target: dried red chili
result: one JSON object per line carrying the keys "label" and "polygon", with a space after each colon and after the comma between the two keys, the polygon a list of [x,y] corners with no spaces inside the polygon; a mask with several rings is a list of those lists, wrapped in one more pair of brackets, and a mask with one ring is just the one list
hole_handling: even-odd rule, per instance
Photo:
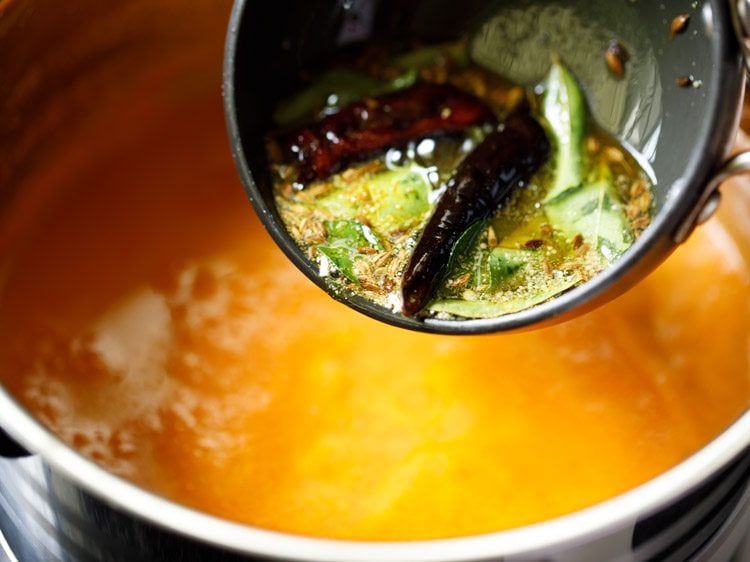
{"label": "dried red chili", "polygon": [[443,276],[452,250],[459,237],[469,226],[494,212],[520,182],[525,181],[542,165],[549,155],[550,144],[542,126],[527,113],[518,112],[510,115],[501,128],[489,134],[461,163],[449,181],[445,192],[440,199],[415,248],[402,279],[403,313],[408,316],[414,316],[429,303],[435,288]]}
{"label": "dried red chili", "polygon": [[289,132],[278,134],[271,141],[278,143],[280,158],[285,162],[298,164],[297,182],[303,184],[324,179],[353,163],[364,161],[390,148],[405,145],[408,141],[432,135],[464,131],[467,126],[484,123],[496,123],[496,116],[483,101],[449,84],[419,83],[409,88],[393,93],[356,102],[314,124]]}

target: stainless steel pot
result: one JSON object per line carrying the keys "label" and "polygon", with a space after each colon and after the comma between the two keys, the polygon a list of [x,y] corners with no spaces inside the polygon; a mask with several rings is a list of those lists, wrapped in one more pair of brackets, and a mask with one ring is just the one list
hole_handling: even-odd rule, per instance
{"label": "stainless steel pot", "polygon": [[[287,559],[313,561],[504,561],[703,560],[727,561],[747,529],[750,516],[750,413],[745,415],[703,449],[664,475],[610,501],[559,519],[505,532],[451,540],[395,543],[367,543],[312,539],[260,530],[217,519],[162,499],[104,471],[56,438],[0,387],[0,424],[21,447],[0,433],[0,530],[18,559],[24,562],[84,560],[146,561]],[[169,59],[175,68],[173,79],[137,95],[150,96],[165,89],[190,90],[190,95],[219,96],[221,54],[228,2],[132,0],[113,4],[92,0],[50,6],[38,0],[0,1],[0,179],[0,221],[30,177],[65,143],[65,129],[84,117],[91,105],[112,94],[113,74],[123,86],[148,66]],[[736,41],[724,36],[721,50],[707,55],[709,63],[719,56],[723,67],[737,70],[733,81],[706,85],[706,97],[726,93],[727,108],[712,98],[711,117],[722,116],[712,124],[723,127],[701,147],[717,158],[724,155],[740,96],[740,52]],[[722,217],[742,243],[746,258],[750,260],[750,233],[745,226],[750,215],[750,193],[738,190],[728,193]],[[723,1],[705,2],[700,13],[713,15],[713,29],[728,33],[728,12]],[[690,161],[690,167],[709,185],[716,172],[712,161]],[[711,124],[698,118],[695,127],[702,131]]]}

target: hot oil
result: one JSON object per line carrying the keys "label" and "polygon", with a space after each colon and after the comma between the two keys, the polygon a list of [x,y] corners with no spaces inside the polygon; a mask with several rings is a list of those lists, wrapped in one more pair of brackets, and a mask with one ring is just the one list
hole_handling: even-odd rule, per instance
{"label": "hot oil", "polygon": [[[291,183],[288,178],[295,176],[294,166],[276,166],[276,201],[282,217],[292,237],[320,267],[320,275],[327,279],[334,290],[345,289],[358,293],[384,307],[399,310],[401,303],[399,290],[402,274],[431,211],[461,161],[480,143],[491,127],[471,126],[465,134],[429,136],[389,149],[382,157],[352,168],[329,179],[306,186]],[[557,164],[552,158],[528,183],[517,187],[494,215],[476,228],[485,230],[472,238],[470,244],[456,245],[453,259],[435,296],[436,301],[461,299],[473,302],[486,300],[508,304],[494,315],[530,306],[591,278],[608,265],[599,255],[596,240],[587,240],[581,235],[566,237],[549,223],[542,205]],[[387,232],[375,228],[374,232],[387,247],[366,250],[351,258],[354,263],[351,272],[343,270],[318,251],[320,244],[326,241],[326,224],[341,217],[361,219],[369,228],[373,226],[366,214],[340,213],[342,206],[317,205],[321,198],[348,197],[350,206],[369,205],[373,196],[366,184],[384,170],[396,171],[410,169],[421,175],[429,186],[429,206],[406,227]],[[633,156],[597,126],[589,123],[584,150],[585,168],[584,177],[594,178],[601,167],[606,166],[625,209],[632,234],[636,238],[650,222],[651,208],[650,181]],[[468,63],[458,67],[452,57],[458,57],[462,43],[434,48],[435,61],[419,70],[419,79],[429,82],[449,82],[482,99],[502,118],[527,104],[536,115],[541,103],[538,93],[527,92],[477,65]],[[499,287],[489,281],[488,256],[495,248],[533,251],[522,275],[512,275],[512,280]],[[365,58],[367,70],[374,76],[391,78],[404,70],[370,48]],[[337,109],[328,103],[322,113],[327,114]],[[452,317],[451,313],[437,312],[442,316]]]}
{"label": "hot oil", "polygon": [[[662,20],[665,5],[661,4],[644,9],[633,9],[632,2],[627,1],[606,3],[577,0],[554,1],[505,0],[487,4],[487,15],[470,45],[471,57],[485,68],[527,88],[534,88],[542,81],[552,56],[558,56],[574,69],[577,77],[585,87],[594,121],[607,131],[616,132],[619,139],[645,157],[641,160],[653,162],[658,138],[663,125],[662,99],[665,86],[660,78],[658,57],[663,47],[643,30],[656,30],[660,39],[668,37],[668,20]],[[629,56],[625,80],[611,72],[606,65],[606,50],[609,42],[614,39],[624,46]]]}
{"label": "hot oil", "polygon": [[[581,235],[569,240],[550,224],[542,205],[555,165],[551,160],[526,184],[519,186],[495,214],[483,226],[472,249],[464,247],[457,250],[466,253],[454,267],[446,282],[438,292],[437,298],[462,298],[479,301],[491,289],[486,276],[481,270],[488,251],[497,248],[533,250],[540,258],[536,268],[517,278],[503,291],[491,295],[492,300],[530,299],[541,291],[546,291],[554,278],[575,273],[583,283],[604,269],[602,262],[591,254],[592,244]],[[649,181],[634,158],[598,127],[592,126],[586,138],[587,174],[593,174],[603,164],[610,168],[615,178],[615,185],[620,196],[625,203],[628,217],[635,236],[639,236],[650,222],[652,203]]]}

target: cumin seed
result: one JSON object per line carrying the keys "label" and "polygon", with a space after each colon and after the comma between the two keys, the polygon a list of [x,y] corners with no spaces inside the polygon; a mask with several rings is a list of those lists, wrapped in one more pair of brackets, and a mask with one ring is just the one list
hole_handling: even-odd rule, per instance
{"label": "cumin seed", "polygon": [[498,244],[498,239],[494,227],[490,224],[487,229],[487,243],[489,248],[496,248]]}
{"label": "cumin seed", "polygon": [[609,43],[605,55],[605,60],[610,71],[617,76],[620,77],[624,76],[625,72],[625,63],[629,60],[629,56],[626,50],[616,39],[612,39]]}
{"label": "cumin seed", "polygon": [[631,186],[629,192],[631,198],[634,199],[643,194],[646,190],[646,183],[642,180],[636,180]]}
{"label": "cumin seed", "polygon": [[452,279],[448,282],[448,287],[453,289],[462,288],[468,284],[471,279],[471,273],[466,273],[456,278]]}
{"label": "cumin seed", "polygon": [[586,148],[589,153],[594,154],[598,153],[601,148],[601,143],[597,138],[593,136],[589,136],[586,140]]}
{"label": "cumin seed", "polygon": [[690,19],[690,14],[680,14],[673,19],[670,26],[670,32],[671,38],[678,34],[683,33],[687,29]]}
{"label": "cumin seed", "polygon": [[360,285],[366,290],[380,294],[384,293],[384,287],[381,286],[366,279],[360,280]]}
{"label": "cumin seed", "polygon": [[544,245],[546,241],[539,239],[534,239],[526,241],[523,245],[523,247],[527,249],[537,249]]}
{"label": "cumin seed", "polygon": [[550,279],[553,275],[553,269],[550,263],[547,259],[543,259],[542,261],[542,265],[546,276]]}
{"label": "cumin seed", "polygon": [[604,149],[604,154],[608,161],[612,163],[622,164],[625,160],[624,156],[621,150],[614,147],[609,146]]}
{"label": "cumin seed", "polygon": [[634,202],[629,203],[625,209],[628,220],[632,221],[636,219],[641,213],[640,207]]}
{"label": "cumin seed", "polygon": [[373,263],[373,267],[377,268],[381,268],[393,255],[389,252],[383,252],[376,258]]}
{"label": "cumin seed", "polygon": [[591,248],[590,244],[586,243],[584,243],[578,248],[577,248],[575,253],[577,257],[582,257],[586,255],[590,250]]}

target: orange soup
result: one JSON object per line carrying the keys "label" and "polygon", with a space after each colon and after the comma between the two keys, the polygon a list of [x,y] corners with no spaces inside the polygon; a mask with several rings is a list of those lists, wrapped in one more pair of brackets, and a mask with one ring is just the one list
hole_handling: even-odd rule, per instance
{"label": "orange soup", "polygon": [[[5,258],[0,295],[0,371],[5,385],[41,420],[73,446],[113,472],[180,503],[236,521],[304,535],[357,539],[410,539],[457,536],[511,528],[565,514],[619,494],[672,467],[713,438],[746,409],[750,392],[748,357],[750,274],[731,238],[716,221],[703,228],[660,269],[628,294],[595,312],[556,327],[516,335],[441,337],[407,332],[377,323],[331,300],[285,260],[254,217],[230,160],[219,99],[174,105],[102,109],[70,136],[65,149],[30,181],[3,226],[0,248]],[[118,133],[101,135],[101,124]]]}

